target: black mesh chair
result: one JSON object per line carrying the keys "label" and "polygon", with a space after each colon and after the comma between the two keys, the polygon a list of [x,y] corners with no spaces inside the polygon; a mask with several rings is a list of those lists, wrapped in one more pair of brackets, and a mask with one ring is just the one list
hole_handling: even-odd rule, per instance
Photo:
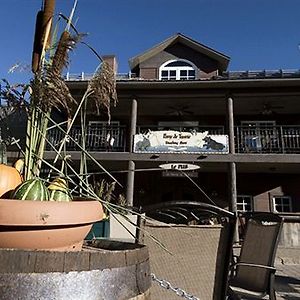
{"label": "black mesh chair", "polygon": [[237,262],[232,265],[232,277],[229,282],[229,299],[239,299],[247,297],[260,299],[268,295],[271,300],[276,299],[275,289],[274,288],[275,274],[276,270],[274,266],[275,257],[283,222],[283,219],[277,215],[270,213],[257,213],[246,216],[246,230],[240,253]]}
{"label": "black mesh chair", "polygon": [[[169,201],[141,208],[142,212],[146,214],[147,220],[140,223],[139,242],[146,244],[149,250],[151,271],[157,278],[165,280],[164,285],[168,282],[174,287],[179,288],[177,292],[181,293],[181,289],[188,293],[202,300],[224,300],[226,296],[228,270],[230,261],[233,237],[236,219],[234,214],[228,211],[215,206],[204,203],[187,201]],[[177,300],[179,297],[171,288],[167,289],[162,287],[153,281],[151,289],[151,299]]]}

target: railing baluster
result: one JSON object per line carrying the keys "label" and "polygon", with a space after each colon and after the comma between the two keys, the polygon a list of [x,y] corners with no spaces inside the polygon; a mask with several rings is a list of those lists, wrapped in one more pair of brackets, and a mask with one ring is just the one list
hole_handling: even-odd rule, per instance
{"label": "railing baluster", "polygon": [[[300,126],[290,126],[283,125],[279,126],[276,126],[261,128],[245,126],[235,126],[235,146],[237,150],[237,153],[260,153],[300,153]],[[86,131],[86,146],[87,150],[98,151],[126,151],[126,146],[127,139],[125,126],[107,126],[98,124],[100,125],[95,125],[87,126]],[[48,140],[55,146],[60,145],[64,134],[57,128],[55,128],[48,131]],[[224,127],[220,126],[198,126],[194,128],[198,132],[208,131],[210,135],[224,134]],[[80,144],[81,142],[81,126],[74,126],[69,135]],[[160,128],[156,125],[151,126],[137,126],[137,133],[145,133],[150,130],[161,130],[164,128]],[[75,142],[70,139],[66,146],[68,150],[75,150],[79,151],[79,149]],[[51,147],[48,144],[47,149],[51,151]],[[177,130],[180,129],[179,127],[171,129]],[[111,139],[115,140],[111,144]],[[185,128],[184,130],[189,130],[189,128]],[[110,135],[108,139],[108,134]]]}
{"label": "railing baluster", "polygon": [[281,148],[282,153],[285,153],[285,147],[286,149],[284,137],[283,128],[284,127],[280,126],[280,134]]}

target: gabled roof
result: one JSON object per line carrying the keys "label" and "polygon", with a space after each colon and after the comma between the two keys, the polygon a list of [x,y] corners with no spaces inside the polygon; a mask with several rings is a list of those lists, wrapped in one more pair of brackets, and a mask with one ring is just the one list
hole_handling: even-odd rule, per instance
{"label": "gabled roof", "polygon": [[231,58],[219,52],[200,43],[180,33],[174,35],[141,54],[134,57],[129,60],[129,63],[131,70],[133,69],[141,63],[148,59],[164,50],[168,47],[174,44],[179,42],[184,45],[191,48],[196,51],[209,57],[214,60],[218,61],[221,70],[224,71],[226,70]]}

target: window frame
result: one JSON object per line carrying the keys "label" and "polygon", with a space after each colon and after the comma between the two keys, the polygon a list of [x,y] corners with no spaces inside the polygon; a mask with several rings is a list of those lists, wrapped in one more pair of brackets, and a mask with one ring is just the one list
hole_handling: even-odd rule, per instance
{"label": "window frame", "polygon": [[[191,62],[187,60],[183,59],[179,59],[175,60],[170,60],[161,65],[159,69],[159,80],[171,81],[172,80],[195,80],[196,78],[196,73],[197,67]],[[172,63],[175,62],[181,62],[189,65],[190,66],[185,65],[185,66],[167,66]],[[161,75],[163,71],[168,72],[167,78],[164,78],[166,77]],[[185,76],[181,76],[181,71],[187,71],[187,75]],[[190,70],[194,72],[194,75],[189,75]],[[175,77],[174,75],[170,76],[172,71],[175,71]]]}
{"label": "window frame", "polygon": [[[237,195],[237,211],[240,212],[249,212],[253,211],[253,196],[251,195],[247,195],[243,194],[241,195]],[[250,206],[250,210],[246,210],[245,207],[247,205],[249,205],[249,204],[244,202],[245,201],[241,202],[238,201],[239,197],[242,197],[243,199],[248,198],[250,201]],[[243,206],[243,210],[239,209],[238,208],[239,205],[242,205]]]}
{"label": "window frame", "polygon": [[[285,213],[292,212],[292,200],[291,196],[281,195],[273,195],[272,198],[272,210],[277,213]],[[276,204],[276,199],[280,199],[281,201],[280,205],[283,207],[289,207],[289,211],[281,210],[283,211],[279,211],[278,212],[277,207],[279,204]],[[282,203],[283,199],[289,200],[288,201],[288,205],[285,205]]]}

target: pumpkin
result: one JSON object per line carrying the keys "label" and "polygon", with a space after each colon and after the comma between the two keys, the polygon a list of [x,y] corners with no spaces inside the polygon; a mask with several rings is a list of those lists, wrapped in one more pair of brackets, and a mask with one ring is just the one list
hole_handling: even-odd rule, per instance
{"label": "pumpkin", "polygon": [[50,191],[50,196],[49,200],[52,201],[65,201],[67,202],[72,201],[72,197],[70,193],[69,192],[67,181],[65,179],[57,177],[52,182],[48,187],[49,193]]}
{"label": "pumpkin", "polygon": [[49,192],[42,180],[38,179],[32,179],[25,181],[20,185],[16,188],[12,196],[13,199],[25,200],[44,201],[49,201]]}
{"label": "pumpkin", "polygon": [[2,164],[0,164],[0,197],[4,194],[11,190],[14,190],[18,185],[22,183],[21,175],[20,174],[16,168]]}

